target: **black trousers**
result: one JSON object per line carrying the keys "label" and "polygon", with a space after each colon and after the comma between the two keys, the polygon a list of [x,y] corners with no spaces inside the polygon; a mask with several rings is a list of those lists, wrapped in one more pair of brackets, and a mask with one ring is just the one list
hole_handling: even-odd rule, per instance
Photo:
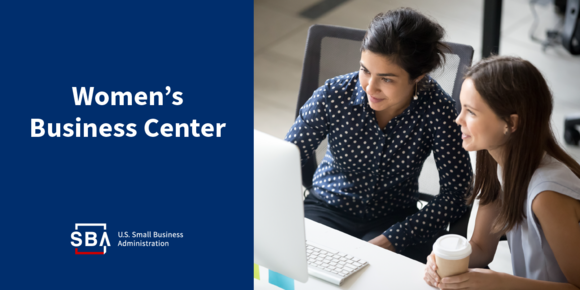
{"label": "black trousers", "polygon": [[[416,207],[398,212],[388,216],[371,221],[365,221],[359,220],[333,208],[310,193],[304,201],[305,217],[312,220],[332,228],[363,240],[368,241],[380,235],[394,224],[404,220],[411,215],[419,211]],[[438,237],[447,232],[443,231],[433,238],[420,244],[405,248],[400,254],[420,262],[426,264],[426,258],[432,251],[432,245]]]}

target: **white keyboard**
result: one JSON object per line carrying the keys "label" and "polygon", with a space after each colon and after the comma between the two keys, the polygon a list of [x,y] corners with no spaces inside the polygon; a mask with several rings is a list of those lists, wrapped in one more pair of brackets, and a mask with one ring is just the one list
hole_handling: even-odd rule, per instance
{"label": "white keyboard", "polygon": [[366,261],[332,249],[316,244],[307,241],[307,253],[308,273],[311,275],[326,281],[340,286],[344,280],[364,267],[369,265]]}

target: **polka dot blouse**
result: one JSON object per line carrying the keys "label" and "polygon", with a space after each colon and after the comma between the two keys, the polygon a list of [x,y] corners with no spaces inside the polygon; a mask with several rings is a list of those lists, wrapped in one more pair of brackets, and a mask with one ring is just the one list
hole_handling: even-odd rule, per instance
{"label": "polka dot blouse", "polygon": [[440,192],[429,204],[415,214],[389,228],[383,233],[399,252],[411,245],[426,242],[434,235],[466,212],[464,199],[468,192],[472,171],[469,155],[462,147],[461,130],[453,121],[457,115],[454,105],[455,101],[431,78],[427,75],[427,87],[420,90],[417,100],[413,100],[405,111],[391,120],[384,128],[379,128],[375,118],[375,111],[369,106],[366,94],[358,82],[358,71],[327,80],[325,84],[317,89],[301,109],[298,117],[284,139],[299,146],[303,166],[324,138],[328,138],[329,147],[313,178],[312,192],[338,210],[352,215],[354,219],[370,221],[386,216],[390,213],[416,206],[418,198],[418,179],[425,160],[433,150],[440,179]]}

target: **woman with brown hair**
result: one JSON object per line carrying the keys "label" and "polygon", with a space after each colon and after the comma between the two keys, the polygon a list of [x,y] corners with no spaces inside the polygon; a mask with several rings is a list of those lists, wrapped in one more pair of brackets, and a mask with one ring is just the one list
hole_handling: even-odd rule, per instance
{"label": "woman with brown hair", "polygon": [[424,279],[428,284],[443,289],[580,289],[580,165],[558,146],[550,126],[550,118],[552,110],[552,97],[546,82],[539,71],[530,63],[519,58],[494,56],[481,61],[468,70],[462,88],[460,98],[462,109],[456,121],[461,127],[463,146],[467,151],[477,151],[476,173],[473,193],[467,201],[472,204],[477,197],[480,201],[473,237],[470,242],[472,249],[469,264],[470,268],[484,267],[492,261],[501,235],[506,234],[510,245],[514,276],[483,269],[470,269],[467,273],[442,279],[437,275],[434,254],[429,255]]}

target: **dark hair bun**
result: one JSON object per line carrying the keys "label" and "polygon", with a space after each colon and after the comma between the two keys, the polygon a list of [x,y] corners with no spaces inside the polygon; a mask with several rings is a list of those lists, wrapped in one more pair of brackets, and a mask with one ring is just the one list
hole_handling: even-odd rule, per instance
{"label": "dark hair bun", "polygon": [[379,13],[372,21],[367,31],[361,47],[361,51],[368,51],[386,56],[409,73],[411,81],[422,75],[430,72],[444,64],[445,60],[444,52],[451,50],[441,41],[445,33],[445,31],[442,26],[417,11],[410,8],[400,8],[395,10],[391,10],[385,13]]}

